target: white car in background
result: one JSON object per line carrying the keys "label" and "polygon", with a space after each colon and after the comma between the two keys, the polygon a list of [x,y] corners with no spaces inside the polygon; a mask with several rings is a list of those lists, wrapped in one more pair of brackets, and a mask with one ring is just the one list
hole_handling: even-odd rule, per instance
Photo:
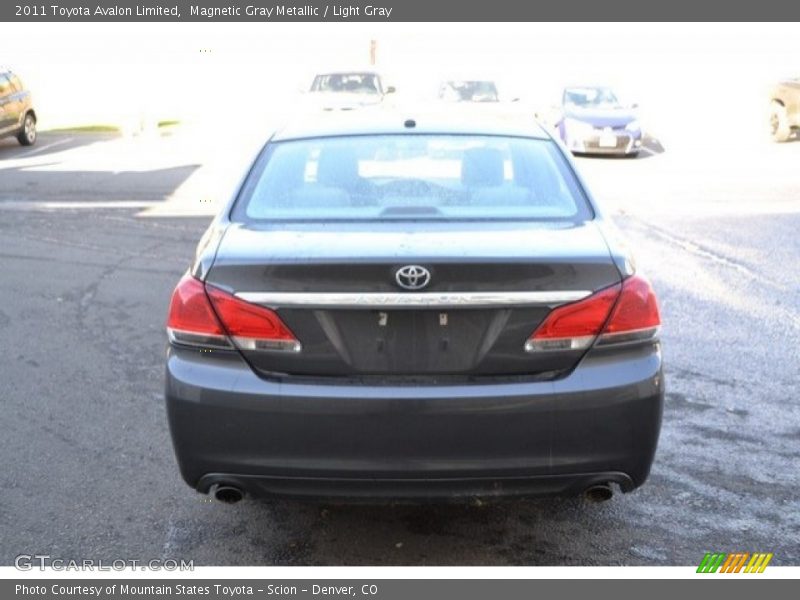
{"label": "white car in background", "polygon": [[381,75],[374,71],[337,71],[335,72],[321,73],[316,75],[306,96],[312,106],[325,110],[350,110],[366,106],[380,104],[387,94],[395,93],[395,88],[391,86],[385,86]]}

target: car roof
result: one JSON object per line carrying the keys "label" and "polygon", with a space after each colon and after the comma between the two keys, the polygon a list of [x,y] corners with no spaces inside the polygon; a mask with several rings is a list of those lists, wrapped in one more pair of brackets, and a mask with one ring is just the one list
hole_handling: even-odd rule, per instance
{"label": "car roof", "polygon": [[380,74],[378,71],[370,69],[345,69],[341,70],[335,70],[323,71],[316,73],[315,77],[327,76],[334,75],[374,75],[379,76]]}
{"label": "car roof", "polygon": [[465,78],[451,78],[442,80],[442,83],[471,82],[476,83],[490,83],[495,84],[495,80],[486,78],[467,77]]}
{"label": "car roof", "polygon": [[564,90],[579,89],[608,89],[613,90],[615,86],[606,84],[595,84],[589,83],[591,84],[568,85],[563,88]]}
{"label": "car roof", "polygon": [[543,139],[551,139],[550,134],[531,116],[521,117],[512,113],[506,114],[480,107],[456,110],[451,104],[440,110],[408,110],[367,107],[349,110],[321,111],[312,115],[305,114],[287,123],[273,134],[272,141],[284,141],[298,139],[367,135],[416,134],[486,135]]}

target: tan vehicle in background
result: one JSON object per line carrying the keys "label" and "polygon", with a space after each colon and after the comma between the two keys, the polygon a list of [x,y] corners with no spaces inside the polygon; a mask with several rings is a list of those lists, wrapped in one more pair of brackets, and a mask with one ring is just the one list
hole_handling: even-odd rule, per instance
{"label": "tan vehicle in background", "polygon": [[14,136],[23,146],[29,146],[35,143],[37,136],[36,124],[38,119],[32,105],[31,93],[23,84],[17,75],[8,69],[0,66],[0,138]]}
{"label": "tan vehicle in background", "polygon": [[770,93],[771,100],[769,117],[770,131],[773,140],[779,142],[787,141],[800,130],[800,78],[795,78],[782,81],[773,87]]}

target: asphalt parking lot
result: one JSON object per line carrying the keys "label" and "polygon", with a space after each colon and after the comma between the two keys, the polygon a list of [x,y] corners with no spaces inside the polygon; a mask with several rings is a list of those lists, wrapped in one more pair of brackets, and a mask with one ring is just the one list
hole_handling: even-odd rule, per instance
{"label": "asphalt parking lot", "polygon": [[580,499],[544,499],[478,506],[352,507],[249,500],[233,506],[217,504],[189,489],[179,478],[168,433],[163,402],[164,317],[171,290],[188,263],[215,204],[202,193],[204,152],[174,137],[134,140],[105,135],[44,134],[33,149],[19,147],[14,140],[0,140],[0,312],[2,415],[0,490],[0,564],[12,564],[16,554],[42,553],[61,558],[193,559],[196,565],[696,565],[706,551],[774,552],[773,564],[800,564],[800,404],[798,398],[800,363],[800,142],[702,151],[694,149],[646,152],[637,160],[579,158],[578,167],[629,240],[660,295],[668,391],[660,446],[649,483],[635,492],[595,506]]}

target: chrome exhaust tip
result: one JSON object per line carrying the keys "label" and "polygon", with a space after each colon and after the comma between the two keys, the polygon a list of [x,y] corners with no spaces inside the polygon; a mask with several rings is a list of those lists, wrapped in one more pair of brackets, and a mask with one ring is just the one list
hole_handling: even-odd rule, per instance
{"label": "chrome exhaust tip", "polygon": [[229,504],[236,504],[244,498],[244,492],[240,489],[234,486],[226,485],[218,485],[213,488],[212,494],[215,500],[222,503]]}
{"label": "chrome exhaust tip", "polygon": [[613,496],[614,492],[610,484],[606,483],[598,484],[588,487],[584,492],[584,496],[587,501],[593,503],[601,503],[610,500]]}

